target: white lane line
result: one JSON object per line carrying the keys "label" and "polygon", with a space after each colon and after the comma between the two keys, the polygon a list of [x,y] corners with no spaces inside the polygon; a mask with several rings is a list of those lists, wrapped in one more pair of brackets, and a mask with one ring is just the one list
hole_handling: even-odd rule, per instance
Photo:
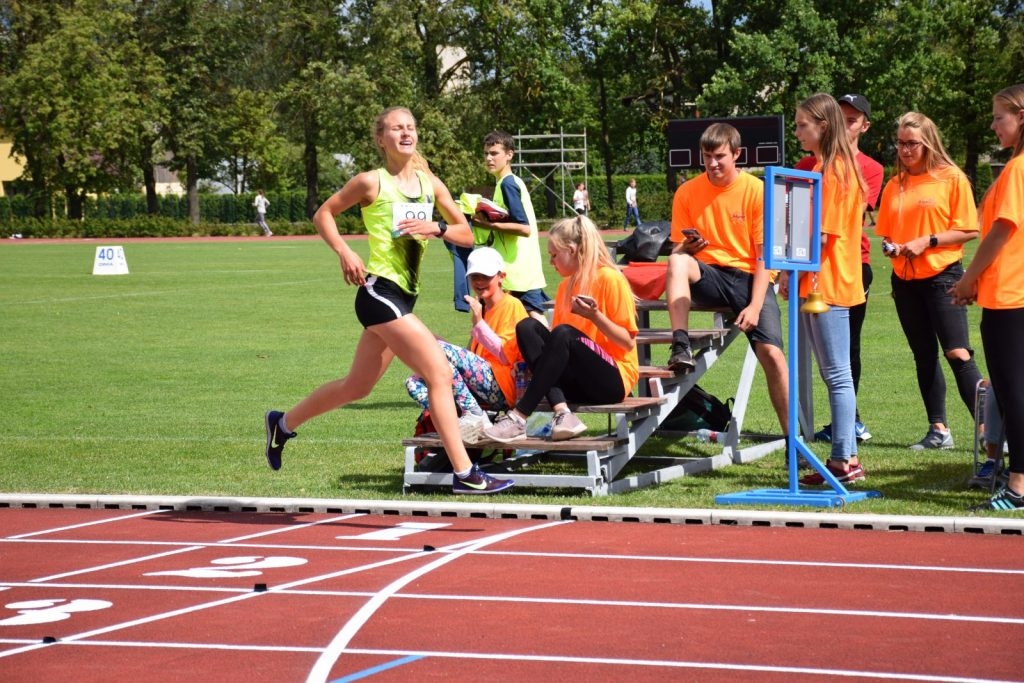
{"label": "white lane line", "polygon": [[148,510],[142,512],[105,519],[58,527],[5,537],[6,539],[15,540],[27,539],[41,535],[79,529],[99,525],[123,521],[163,512],[162,510]]}
{"label": "white lane line", "polygon": [[546,529],[573,522],[561,520],[535,526],[517,529],[483,538],[473,542],[463,543],[457,552],[447,553],[401,577],[379,591],[355,613],[333,639],[318,659],[307,678],[307,683],[326,683],[334,665],[351,640],[381,606],[401,589],[413,581],[480,548],[523,534]]}
{"label": "white lane line", "polygon": [[[779,606],[763,605],[733,605],[717,603],[685,603],[517,596],[497,596],[491,595],[401,593],[393,595],[395,599],[403,600],[484,602],[562,606],[629,607],[627,608],[752,612],[791,614],[816,614],[825,616],[909,619],[1008,625],[1024,625],[1024,618],[998,616],[948,613],[899,612],[871,610],[848,610],[802,607],[798,605]],[[252,588],[118,584],[67,583],[46,584],[47,588],[86,590],[216,593],[235,595],[252,593]],[[272,592],[294,595],[350,598],[372,598],[376,593],[369,591],[352,591],[285,588],[274,586]],[[15,588],[40,588],[39,584],[20,582],[6,582],[0,585],[0,590]],[[369,567],[362,566],[345,572],[354,573],[364,571]]]}
{"label": "white lane line", "polygon": [[[889,571],[982,574],[1018,576],[1024,575],[1024,569],[979,567],[807,561],[760,559],[641,555],[624,555],[593,553],[566,553],[480,550],[475,554],[500,557],[529,557],[561,559],[636,561],[750,565],[757,566],[801,567],[833,569],[882,570]],[[194,546],[199,545],[213,547],[237,541],[233,539],[206,542],[67,539],[25,539],[10,537],[0,539],[0,545],[6,542],[24,542],[29,543],[152,546]],[[239,548],[275,550],[348,551],[394,553],[419,552],[419,547],[349,546],[332,545],[328,546],[280,543],[237,543]],[[437,551],[453,550],[460,546],[454,545]],[[286,528],[266,533],[285,532]],[[322,524],[332,519],[308,524]]]}
{"label": "white lane line", "polygon": [[364,513],[352,513],[339,516],[334,516],[312,522],[304,523],[292,526],[287,526],[280,528],[248,535],[218,541],[218,544],[222,544],[237,543],[246,540],[264,537],[281,533],[293,532],[328,523],[366,516]]}
{"label": "white lane line", "polygon": [[29,580],[33,584],[49,582],[68,577],[81,575],[152,560],[203,549],[205,546],[199,545],[179,548],[163,552],[145,556],[131,558],[126,560],[104,564],[38,578]]}
{"label": "white lane line", "polygon": [[777,673],[811,675],[826,677],[865,678],[882,680],[917,681],[936,683],[1019,683],[1019,681],[987,678],[907,673],[762,665],[743,663],[688,661],[559,656],[524,654],[465,652],[451,652],[374,650],[353,648],[345,651],[349,654],[364,654],[399,657],[408,656],[453,658],[462,660],[467,659],[513,661],[527,661],[547,663],[592,664],[632,667],[659,667],[683,669],[700,669],[722,671]]}
{"label": "white lane line", "polygon": [[742,558],[695,557],[577,553],[558,553],[519,551],[484,551],[477,553],[482,555],[536,557],[558,559],[581,559],[589,561],[599,559],[630,561],[652,561],[721,564],[733,564],[763,566],[802,567],[842,569],[939,572],[1024,575],[1024,569],[898,564],[803,561]]}
{"label": "white lane line", "polygon": [[397,594],[397,599],[530,603],[549,605],[580,605],[585,606],[718,611],[755,612],[789,614],[811,614],[831,616],[906,619],[1024,625],[1024,618],[968,615],[949,613],[930,613],[865,610],[850,610],[802,607],[798,606],[736,605],[716,603],[685,603],[592,599],[534,598],[522,596],[510,597],[499,597],[491,595],[479,595],[417,594]]}

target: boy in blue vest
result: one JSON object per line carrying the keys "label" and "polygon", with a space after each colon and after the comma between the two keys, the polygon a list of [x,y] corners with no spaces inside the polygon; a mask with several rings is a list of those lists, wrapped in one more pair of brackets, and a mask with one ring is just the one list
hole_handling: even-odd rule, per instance
{"label": "boy in blue vest", "polygon": [[501,254],[506,266],[505,289],[523,303],[529,315],[547,324],[544,304],[550,299],[544,291],[546,285],[540,249],[537,222],[529,192],[524,182],[511,171],[511,163],[514,153],[514,141],[510,134],[500,131],[493,131],[484,138],[485,167],[496,180],[493,201],[508,211],[508,218],[500,222],[490,222],[482,212],[474,215],[472,223],[476,246],[489,245]]}

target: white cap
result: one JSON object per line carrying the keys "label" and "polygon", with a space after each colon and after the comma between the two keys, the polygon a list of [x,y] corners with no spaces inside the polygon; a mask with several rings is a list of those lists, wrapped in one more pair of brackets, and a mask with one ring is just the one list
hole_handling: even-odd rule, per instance
{"label": "white cap", "polygon": [[505,265],[502,257],[498,251],[490,247],[480,247],[472,251],[468,257],[467,272],[467,276],[474,274],[479,274],[491,277],[500,272],[504,272]]}

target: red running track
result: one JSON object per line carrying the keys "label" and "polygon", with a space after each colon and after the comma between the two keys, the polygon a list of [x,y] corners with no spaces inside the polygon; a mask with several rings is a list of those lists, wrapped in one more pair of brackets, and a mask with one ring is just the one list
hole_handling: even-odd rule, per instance
{"label": "red running track", "polygon": [[1021,537],[940,533],[866,531],[312,513],[12,509],[0,509],[0,678],[4,681],[239,681],[589,681],[1020,681],[1024,675],[1024,554]]}

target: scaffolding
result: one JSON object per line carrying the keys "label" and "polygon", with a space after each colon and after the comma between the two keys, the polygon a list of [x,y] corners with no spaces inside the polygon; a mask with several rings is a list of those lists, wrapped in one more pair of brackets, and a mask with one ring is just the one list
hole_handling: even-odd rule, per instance
{"label": "scaffolding", "polygon": [[[520,133],[513,136],[516,147],[516,157],[512,165],[513,171],[528,183],[531,196],[536,197],[536,189],[543,186],[547,209],[546,214],[552,217],[560,204],[562,216],[576,214],[572,204],[572,196],[579,181],[589,188],[587,138],[586,129],[581,133],[565,133],[561,127],[557,134],[527,135]],[[576,180],[581,171],[582,179]]]}

